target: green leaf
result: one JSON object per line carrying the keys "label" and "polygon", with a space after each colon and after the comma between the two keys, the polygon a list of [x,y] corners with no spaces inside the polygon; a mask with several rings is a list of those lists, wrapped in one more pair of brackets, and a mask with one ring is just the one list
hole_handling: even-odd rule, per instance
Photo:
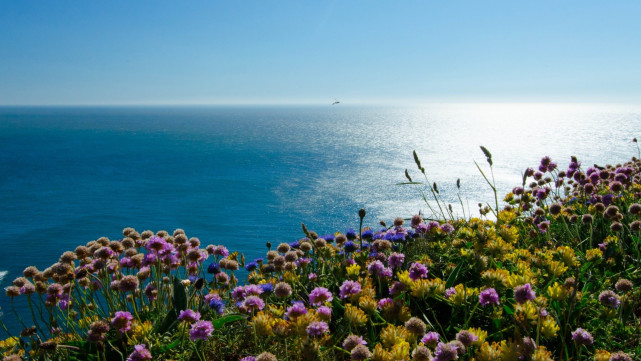
{"label": "green leaf", "polygon": [[187,296],[185,288],[177,277],[173,277],[173,297],[172,301],[173,301],[174,310],[178,311],[187,309]]}
{"label": "green leaf", "polygon": [[512,305],[510,304],[503,304],[503,308],[508,315],[513,315],[514,313],[514,309]]}
{"label": "green leaf", "polygon": [[220,318],[213,321],[212,322],[213,327],[217,329],[222,327],[227,324],[235,322],[241,320],[246,319],[246,316],[241,315],[237,314],[231,314]]}
{"label": "green leaf", "polygon": [[449,276],[446,282],[445,288],[449,288],[452,287],[458,275],[458,274],[463,266],[464,263],[462,262],[463,263],[459,263]]}
{"label": "green leaf", "polygon": [[181,340],[182,339],[178,339],[171,343],[172,344],[165,345],[161,347],[160,348],[158,352],[160,353],[164,353],[172,349],[180,344]]}

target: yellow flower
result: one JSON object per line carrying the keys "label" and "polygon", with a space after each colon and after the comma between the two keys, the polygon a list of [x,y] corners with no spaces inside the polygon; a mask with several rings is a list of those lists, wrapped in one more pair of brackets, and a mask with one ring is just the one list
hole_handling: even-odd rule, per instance
{"label": "yellow flower", "polygon": [[548,338],[552,338],[552,337],[556,336],[556,334],[560,329],[560,328],[556,323],[553,317],[544,317],[541,327],[541,334]]}
{"label": "yellow flower", "polygon": [[357,327],[363,326],[367,322],[367,317],[365,313],[360,309],[348,303],[345,307],[345,318],[352,326]]}
{"label": "yellow flower", "polygon": [[437,294],[441,294],[444,293],[445,285],[443,281],[440,278],[430,279],[431,280],[423,279],[419,279],[413,283],[410,287],[411,292],[413,296],[419,298],[423,298]]}
{"label": "yellow flower", "polygon": [[346,268],[347,276],[352,279],[353,279],[357,278],[360,272],[361,268],[361,266],[357,264],[352,264]]}
{"label": "yellow flower", "polygon": [[557,282],[554,283],[554,284],[548,287],[547,292],[550,299],[560,301],[565,299],[567,295],[565,288]]}
{"label": "yellow flower", "polygon": [[378,305],[377,301],[373,298],[371,296],[367,295],[368,296],[364,296],[359,299],[359,306],[364,310],[369,313],[371,313],[375,311]]}
{"label": "yellow flower", "polygon": [[0,349],[12,348],[18,344],[19,339],[16,337],[8,337],[7,339],[0,341]]}
{"label": "yellow flower", "polygon": [[394,344],[391,348],[391,356],[392,360],[396,361],[396,360],[400,361],[409,360],[409,356],[410,346],[408,342],[404,340],[400,340],[398,343]]}
{"label": "yellow flower", "polygon": [[405,285],[406,286],[411,287],[412,283],[414,282],[409,276],[409,271],[407,270],[400,272],[397,274],[399,281]]}
{"label": "yellow flower", "polygon": [[282,319],[276,319],[274,325],[272,326],[272,330],[275,335],[283,337],[288,335],[290,330],[290,324],[289,322]]}
{"label": "yellow flower", "polygon": [[517,344],[514,342],[510,341],[502,340],[500,344],[500,348],[501,356],[500,360],[503,361],[519,360],[519,353],[517,349]]}
{"label": "yellow flower", "polygon": [[90,325],[94,322],[99,320],[99,317],[96,315],[90,315],[92,316],[87,316],[82,318],[78,321],[78,325],[83,329],[88,329]]}
{"label": "yellow flower", "polygon": [[[514,220],[516,218],[516,214],[515,215],[514,211],[501,210],[498,215],[498,219],[501,224],[507,224]],[[506,200],[507,202],[511,201],[511,198],[510,200]]]}
{"label": "yellow flower", "polygon": [[566,266],[570,267],[574,267],[578,265],[579,263],[576,255],[574,251],[574,250],[569,247],[565,246],[559,246],[561,247],[557,247],[556,251],[557,255],[559,255]]}
{"label": "yellow flower", "polygon": [[151,321],[146,320],[142,324],[136,321],[133,322],[131,332],[131,340],[135,343],[140,343],[147,337],[148,337],[152,330],[153,326]]}
{"label": "yellow flower", "polygon": [[484,342],[477,351],[475,355],[476,361],[500,361],[501,359],[500,344],[495,342],[494,341],[491,345],[486,342]]}
{"label": "yellow flower", "polygon": [[276,323],[274,319],[267,314],[260,310],[253,318],[250,324],[251,324],[255,331],[257,335],[262,336],[269,336],[273,335],[273,330],[272,328]]}
{"label": "yellow flower", "polygon": [[[518,240],[518,229],[515,227],[511,227],[504,224],[501,224],[500,228],[499,229],[499,236],[507,242],[513,244],[515,244]],[[515,214],[513,213],[509,213],[513,215]],[[507,223],[509,222],[505,222],[503,223]],[[511,218],[510,221],[512,220]]]}
{"label": "yellow flower", "polygon": [[298,282],[300,278],[300,276],[290,271],[286,271],[283,275],[283,280],[288,283],[292,284]]}
{"label": "yellow flower", "polygon": [[282,306],[278,306],[271,304],[270,303],[267,307],[267,309],[274,317],[278,318],[282,317],[285,313],[285,308]]}
{"label": "yellow flower", "polygon": [[586,260],[591,262],[594,261],[602,259],[603,253],[599,248],[593,248],[595,249],[591,249],[587,250],[586,255]]}
{"label": "yellow flower", "polygon": [[483,344],[488,334],[487,331],[485,331],[479,328],[469,328],[468,331],[472,333],[478,337],[478,340],[473,343],[473,345],[477,346]]}
{"label": "yellow flower", "polygon": [[306,329],[312,322],[319,321],[318,316],[313,312],[309,312],[298,317],[293,321],[292,325],[294,330],[297,334],[301,336],[306,335]]}
{"label": "yellow flower", "polygon": [[607,351],[602,349],[595,350],[594,361],[609,361],[611,355],[610,352]]}
{"label": "yellow flower", "polygon": [[385,350],[379,342],[375,347],[373,351],[371,361],[392,361],[391,355],[389,351]]}
{"label": "yellow flower", "polygon": [[551,274],[557,277],[561,276],[564,273],[568,270],[568,268],[564,263],[557,261],[553,260],[549,260],[547,263],[548,269]]}
{"label": "yellow flower", "polygon": [[481,276],[483,281],[487,285],[495,287],[508,286],[508,278],[511,274],[507,271],[502,269],[491,269],[482,272]]}
{"label": "yellow flower", "polygon": [[522,322],[528,321],[530,324],[534,325],[539,317],[539,312],[536,306],[531,302],[527,302],[522,304],[518,304],[515,306],[516,316],[517,321]]}
{"label": "yellow flower", "polygon": [[407,330],[402,326],[395,326],[390,324],[386,328],[381,331],[380,335],[381,341],[384,346],[389,348],[402,341],[405,341],[408,336]]}
{"label": "yellow flower", "polygon": [[546,350],[545,346],[539,346],[533,353],[531,357],[532,361],[553,361],[551,352]]}

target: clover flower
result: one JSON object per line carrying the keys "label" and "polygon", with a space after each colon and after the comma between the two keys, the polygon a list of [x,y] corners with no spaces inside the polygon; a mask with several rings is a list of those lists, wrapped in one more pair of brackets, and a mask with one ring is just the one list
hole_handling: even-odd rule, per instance
{"label": "clover flower", "polygon": [[303,302],[299,301],[295,301],[292,306],[288,307],[287,310],[286,315],[288,319],[296,318],[297,317],[307,313],[308,312]]}
{"label": "clover flower", "polygon": [[404,264],[405,254],[395,252],[391,254],[390,255],[388,259],[388,263],[391,268],[395,268],[400,267]]}
{"label": "clover flower", "polygon": [[192,341],[203,340],[207,340],[211,335],[214,329],[212,323],[209,321],[200,320],[191,325],[190,338]]}
{"label": "clover flower", "polygon": [[601,293],[598,298],[601,304],[606,307],[614,309],[617,309],[620,305],[620,301],[618,296],[613,291],[607,290]]}
{"label": "clover flower", "polygon": [[200,320],[201,316],[199,312],[191,310],[192,309],[187,309],[185,310],[181,310],[178,317],[179,320],[184,321],[188,323],[192,323],[197,321]]}
{"label": "clover flower", "polygon": [[343,283],[340,287],[339,297],[342,299],[348,298],[352,295],[358,294],[361,290],[361,284],[356,281],[347,280],[343,282]]}
{"label": "clover flower", "polygon": [[493,288],[489,288],[482,291],[481,292],[479,296],[479,301],[482,306],[486,306],[492,304],[498,305],[500,304],[499,300],[499,296],[495,289]]}
{"label": "clover flower", "polygon": [[320,336],[325,333],[329,332],[329,328],[326,322],[322,321],[317,321],[310,323],[306,328],[306,334],[312,337],[316,337]]}
{"label": "clover flower", "polygon": [[411,333],[417,336],[424,335],[426,331],[426,327],[425,323],[418,318],[417,317],[413,317],[406,321],[404,325],[407,330]]}
{"label": "clover flower", "polygon": [[256,361],[256,358],[252,356],[246,356],[239,360],[240,361]]}
{"label": "clover flower", "polygon": [[350,351],[359,345],[367,345],[367,343],[363,338],[362,336],[355,335],[353,334],[348,335],[344,341],[343,340],[342,346],[345,350]]}
{"label": "clover flower", "polygon": [[276,356],[268,352],[264,352],[257,356],[255,360],[258,361],[278,361],[278,360]]}
{"label": "clover flower", "polygon": [[316,309],[316,312],[322,320],[327,321],[329,321],[331,318],[332,309],[330,307],[326,306],[321,306]]}
{"label": "clover flower", "polygon": [[594,341],[592,335],[587,331],[581,328],[577,328],[576,330],[571,332],[572,340],[579,345],[583,345],[588,346],[592,345]]}
{"label": "clover flower", "polygon": [[632,358],[626,353],[622,351],[617,351],[619,352],[612,353],[610,356],[610,357],[609,361],[632,361]]}
{"label": "clover flower", "polygon": [[470,346],[475,342],[479,340],[478,336],[471,332],[466,330],[460,330],[456,335],[456,340],[462,343],[465,347],[469,347]]}
{"label": "clover flower", "polygon": [[331,292],[327,288],[321,287],[317,287],[311,291],[309,295],[309,302],[314,306],[319,306],[326,302],[331,302],[333,298]]}
{"label": "clover flower", "polygon": [[124,311],[116,311],[111,321],[111,326],[117,329],[122,333],[124,333],[131,330],[131,322],[134,318],[130,312]]}
{"label": "clover flower", "polygon": [[436,345],[438,343],[440,336],[437,332],[431,331],[427,333],[422,337],[420,342],[424,344],[432,347]]}
{"label": "clover flower", "polygon": [[536,294],[531,288],[530,282],[526,284],[517,286],[514,290],[514,298],[517,303],[522,304],[529,300],[533,300],[536,298]]}
{"label": "clover flower", "polygon": [[422,278],[427,278],[428,270],[426,266],[420,263],[412,263],[409,270],[409,277],[414,281],[415,281]]}
{"label": "clover flower", "polygon": [[280,282],[275,285],[274,289],[274,293],[277,297],[284,298],[290,296],[292,293],[292,289],[290,285],[288,283],[284,282]]}
{"label": "clover flower", "polygon": [[351,359],[357,361],[365,360],[371,357],[371,353],[367,347],[367,346],[361,344],[359,345],[358,345],[352,349],[350,355],[351,355]]}
{"label": "clover flower", "polygon": [[444,343],[440,342],[435,349],[433,361],[453,361],[458,359],[459,350],[462,345],[459,346],[459,342],[452,342]]}
{"label": "clover flower", "polygon": [[617,281],[615,285],[615,289],[620,292],[625,292],[630,291],[633,287],[633,283],[626,279],[622,278]]}
{"label": "clover flower", "polygon": [[141,344],[139,345],[135,345],[134,347],[134,351],[128,356],[127,361],[141,361],[152,360],[152,356],[150,351],[146,349],[146,345],[145,344]]}

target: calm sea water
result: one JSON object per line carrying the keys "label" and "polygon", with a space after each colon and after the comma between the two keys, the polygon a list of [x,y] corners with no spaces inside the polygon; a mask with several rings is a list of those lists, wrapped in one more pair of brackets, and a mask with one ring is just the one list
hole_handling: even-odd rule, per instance
{"label": "calm sea water", "polygon": [[[0,272],[1,284],[4,288],[30,264],[42,269],[57,261],[59,254],[100,237],[119,238],[123,228],[130,226],[140,231],[183,228],[189,236],[199,237],[204,244],[222,244],[245,253],[248,259],[264,255],[266,242],[290,242],[302,237],[301,222],[321,234],[358,227],[358,208],[367,209],[366,226],[427,210],[416,187],[394,185],[403,181],[406,167],[419,180],[411,152],[416,149],[429,176],[450,203],[457,202],[455,182],[460,177],[463,195],[473,213],[478,202],[493,200],[473,161],[488,169],[478,145],[484,145],[494,154],[494,175],[501,195],[519,183],[522,169],[536,165],[545,154],[566,168],[570,155],[577,155],[585,164],[622,162],[637,154],[632,138],[641,136],[641,106],[562,104],[451,104],[409,108],[355,107],[344,106],[304,107],[65,108],[0,108]],[[0,297],[6,323],[15,324],[6,296]],[[462,214],[460,205],[454,204],[455,213]]]}

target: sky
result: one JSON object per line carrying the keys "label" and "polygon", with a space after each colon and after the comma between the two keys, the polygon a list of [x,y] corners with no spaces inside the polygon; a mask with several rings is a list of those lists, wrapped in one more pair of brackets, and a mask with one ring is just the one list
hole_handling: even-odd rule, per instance
{"label": "sky", "polygon": [[0,105],[169,105],[208,104],[324,104],[337,99],[344,103],[382,104],[448,102],[594,102],[641,103],[641,1],[545,1],[454,1],[384,1],[362,0],[336,1],[198,1],[62,1],[0,0]]}

